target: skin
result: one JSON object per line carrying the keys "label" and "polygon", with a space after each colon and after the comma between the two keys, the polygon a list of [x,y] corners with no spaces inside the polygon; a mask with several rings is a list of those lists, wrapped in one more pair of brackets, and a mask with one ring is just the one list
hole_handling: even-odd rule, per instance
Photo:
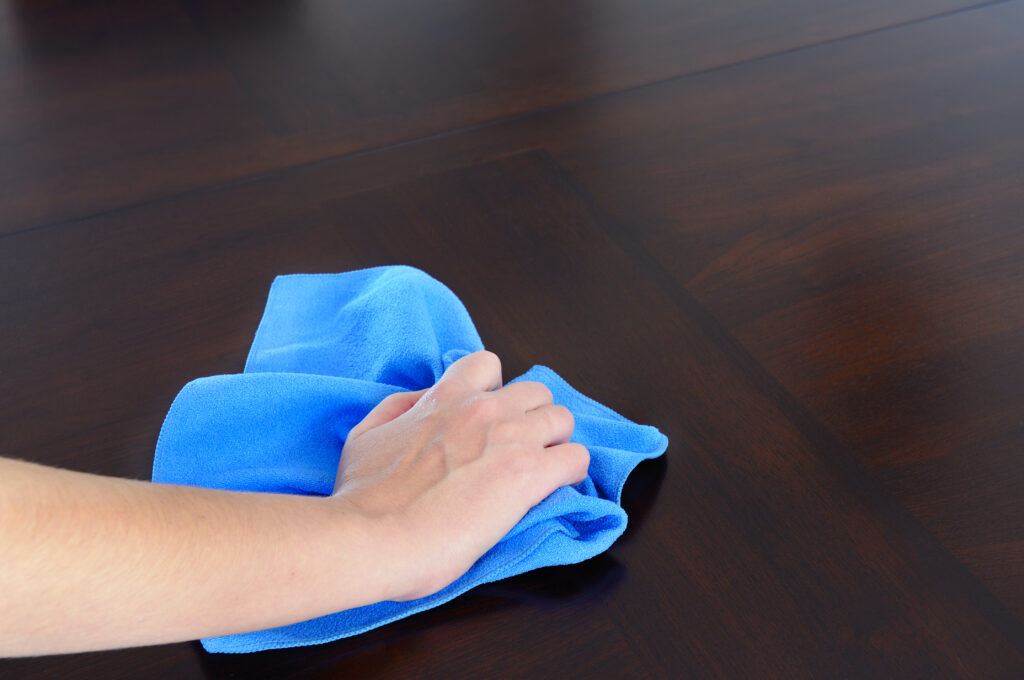
{"label": "skin", "polygon": [[351,432],[344,446],[334,495],[322,497],[224,491],[110,478],[0,458],[0,656],[18,656],[63,653],[172,642],[279,626],[378,601],[415,599],[436,592],[459,577],[533,506],[558,487],[579,482],[586,476],[590,456],[584,446],[568,442],[574,426],[570,412],[552,403],[550,391],[539,383],[521,382],[502,388],[500,360],[490,352],[478,352],[455,362],[431,390],[393,395],[380,404]]}

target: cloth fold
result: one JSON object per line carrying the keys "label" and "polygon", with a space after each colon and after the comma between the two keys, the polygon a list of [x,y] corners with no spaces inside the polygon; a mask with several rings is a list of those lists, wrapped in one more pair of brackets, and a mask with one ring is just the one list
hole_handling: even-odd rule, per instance
{"label": "cloth fold", "polygon": [[[175,398],[162,427],[155,454],[152,481],[226,489],[316,495],[331,494],[342,447],[349,430],[389,393],[431,387],[453,361],[484,347],[466,310],[452,291],[423,272],[408,266],[389,266],[336,274],[277,276],[242,374],[206,377],[188,383]],[[535,568],[580,562],[606,550],[624,531],[627,517],[620,505],[622,486],[639,461],[662,454],[668,439],[654,427],[636,424],[576,391],[550,369],[536,365],[517,379],[543,382],[576,419],[573,440],[586,445],[592,455],[588,478],[578,485],[559,488],[536,506],[500,541],[455,582],[431,596],[408,602],[382,602],[274,629],[201,640],[207,651],[236,653],[323,643],[354,635],[448,601],[475,586],[516,575]]]}

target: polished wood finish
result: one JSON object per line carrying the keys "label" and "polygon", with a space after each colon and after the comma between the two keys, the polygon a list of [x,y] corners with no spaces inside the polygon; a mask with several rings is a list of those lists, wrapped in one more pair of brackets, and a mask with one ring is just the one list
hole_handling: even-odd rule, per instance
{"label": "polished wood finish", "polygon": [[551,366],[584,392],[670,435],[666,457],[640,466],[626,488],[631,527],[608,553],[581,565],[542,570],[480,588],[436,610],[330,645],[241,656],[206,655],[196,643],[0,663],[3,677],[685,677],[1014,678],[1024,674],[1024,241],[1019,226],[1024,210],[1024,3],[651,3],[643,8],[616,3],[207,3],[160,1],[151,3],[15,2],[0,11],[0,372],[1,453],[106,474],[147,477],[161,420],[177,389],[192,377],[240,370],[273,275],[407,262],[431,272],[459,294],[510,376],[537,362]]}
{"label": "polished wood finish", "polygon": [[826,41],[970,7],[973,0],[826,0],[791,2],[784,6],[762,0],[690,3],[654,0],[635,10],[617,0],[550,3],[539,0],[459,0],[360,2],[269,0],[203,2],[174,0],[52,1],[12,0],[0,9],[0,139],[0,188],[1,232],[50,223],[342,155],[392,145]]}

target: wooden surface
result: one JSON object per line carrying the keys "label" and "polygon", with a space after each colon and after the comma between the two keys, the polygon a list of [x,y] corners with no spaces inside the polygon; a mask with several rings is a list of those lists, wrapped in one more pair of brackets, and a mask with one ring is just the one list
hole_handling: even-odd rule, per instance
{"label": "wooden surface", "polygon": [[92,472],[146,478],[162,417],[180,386],[196,376],[240,371],[274,274],[406,263],[429,271],[459,294],[510,378],[535,362],[551,366],[583,392],[670,436],[666,457],[640,466],[625,489],[631,527],[611,551],[582,565],[545,569],[475,590],[450,604],[354,638],[316,647],[238,656],[207,655],[196,643],[0,663],[0,677],[731,678],[1020,678],[1024,672],[1024,1],[540,2],[271,0],[254,2],[10,0],[0,13],[0,453]]}

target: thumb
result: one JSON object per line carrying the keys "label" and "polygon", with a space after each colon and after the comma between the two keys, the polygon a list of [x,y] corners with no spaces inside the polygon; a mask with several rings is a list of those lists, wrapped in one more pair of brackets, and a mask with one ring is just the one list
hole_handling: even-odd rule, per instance
{"label": "thumb", "polygon": [[414,406],[426,390],[419,390],[412,392],[400,392],[390,395],[384,399],[365,416],[349,433],[348,438],[355,438],[369,430],[387,423],[402,415]]}

